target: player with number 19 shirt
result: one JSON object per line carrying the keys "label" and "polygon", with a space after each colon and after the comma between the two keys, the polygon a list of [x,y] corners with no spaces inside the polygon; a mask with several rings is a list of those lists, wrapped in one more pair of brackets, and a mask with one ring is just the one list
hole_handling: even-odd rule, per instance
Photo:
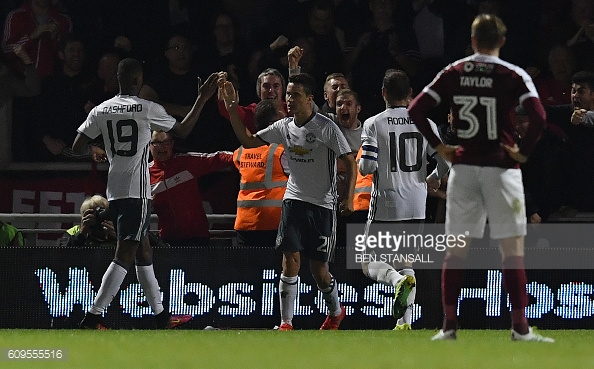
{"label": "player with number 19 shirt", "polygon": [[[369,215],[369,220],[384,221],[396,221],[416,219],[425,219],[427,184],[425,180],[427,176],[427,154],[432,156],[436,154],[435,150],[431,147],[410,118],[406,106],[389,107],[381,113],[368,119],[364,122],[362,136],[362,145],[363,153],[358,166],[363,174],[373,173],[373,183]],[[447,163],[438,156],[440,172],[440,178],[449,170]],[[432,131],[438,134],[436,124],[430,121]]]}
{"label": "player with number 19 shirt", "polygon": [[102,134],[106,152],[110,164],[106,194],[109,201],[125,198],[132,198],[151,199],[148,165],[149,152],[149,145],[151,138],[151,130],[171,131],[177,120],[169,115],[161,105],[135,96],[125,95],[118,95],[97,106],[90,112],[85,122],[78,128],[78,132],[83,134],[92,139]]}
{"label": "player with number 19 shirt", "polygon": [[518,168],[519,164],[508,155],[499,143],[514,147],[514,135],[515,127],[510,113],[518,104],[522,104],[528,112],[539,118],[532,119],[527,135],[522,139],[521,154],[529,153],[538,139],[544,122],[544,110],[540,103],[536,89],[529,75],[521,68],[492,55],[477,53],[451,64],[439,73],[434,79],[411,104],[410,114],[424,136],[428,138],[430,144],[434,147],[441,143],[437,135],[432,132],[426,119],[414,115],[421,110],[425,111],[443,102],[451,107],[453,115],[452,127],[457,135],[457,143],[461,147],[452,163],[507,168]]}

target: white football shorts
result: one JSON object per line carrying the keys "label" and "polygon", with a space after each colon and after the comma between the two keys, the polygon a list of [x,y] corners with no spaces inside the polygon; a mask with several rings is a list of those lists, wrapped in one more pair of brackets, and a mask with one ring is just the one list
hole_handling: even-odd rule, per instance
{"label": "white football shorts", "polygon": [[471,165],[457,164],[452,166],[448,180],[446,210],[446,233],[456,235],[463,234],[472,238],[483,238],[485,224],[488,218],[490,230],[490,238],[495,239],[501,239],[526,235],[526,212],[521,170],[513,168],[485,167]]}

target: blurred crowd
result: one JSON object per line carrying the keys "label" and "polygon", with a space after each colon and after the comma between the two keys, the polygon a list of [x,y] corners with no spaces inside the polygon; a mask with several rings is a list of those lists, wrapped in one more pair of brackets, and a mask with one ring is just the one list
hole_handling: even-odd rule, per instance
{"label": "blurred crowd", "polygon": [[[589,111],[594,109],[594,97],[578,106],[572,100],[572,78],[576,72],[594,70],[594,0],[486,0],[230,0],[216,1],[164,0],[5,0],[0,8],[0,16],[4,21],[0,67],[0,78],[11,82],[0,84],[0,128],[9,135],[0,140],[0,154],[14,162],[90,160],[88,156],[75,154],[70,149],[78,128],[93,107],[118,93],[116,70],[121,58],[135,57],[145,65],[145,84],[139,96],[161,103],[170,114],[181,120],[197,97],[197,84],[214,72],[224,71],[238,92],[240,105],[245,106],[267,99],[284,99],[283,85],[263,88],[261,72],[272,67],[288,77],[290,68],[287,54],[295,45],[302,48],[298,68],[314,77],[316,84],[315,103],[323,111],[335,111],[336,92],[346,86],[328,83],[327,76],[337,74],[359,95],[361,122],[386,108],[380,92],[385,70],[392,68],[406,71],[416,95],[447,64],[470,53],[470,24],[476,13],[498,14],[508,26],[508,36],[501,57],[526,69],[533,78],[543,103],[550,106],[573,105]],[[589,141],[594,129],[572,125],[568,122],[551,122],[538,163],[548,170],[530,178],[543,218],[564,206],[571,210],[594,211],[594,192],[587,187],[593,177],[594,146]],[[240,145],[215,94],[205,106],[195,128],[185,140],[175,140],[176,152],[198,152],[233,151]],[[433,111],[432,120],[447,128],[447,111]]]}

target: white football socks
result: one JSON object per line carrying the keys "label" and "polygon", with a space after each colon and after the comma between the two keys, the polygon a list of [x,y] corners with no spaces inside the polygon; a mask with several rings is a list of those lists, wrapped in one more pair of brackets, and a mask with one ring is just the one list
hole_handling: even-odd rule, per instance
{"label": "white football socks", "polygon": [[329,314],[332,316],[338,316],[342,313],[342,309],[340,303],[338,295],[338,290],[336,287],[336,283],[335,279],[331,274],[331,281],[330,286],[324,289],[318,287],[322,293],[324,299],[328,308]]}
{"label": "white football socks", "polygon": [[386,263],[382,262],[371,262],[367,265],[368,269],[368,273],[367,276],[372,279],[382,284],[392,286],[396,286],[397,282],[401,280],[404,277],[399,273],[390,265]]}
{"label": "white football socks", "polygon": [[[397,322],[398,325],[411,324],[411,320],[416,293],[416,286],[412,288],[412,289],[408,297],[407,302],[408,307],[403,317],[399,318]],[[415,277],[415,273],[413,269],[406,268],[408,269],[403,269],[398,272],[402,275],[409,275]]]}
{"label": "white football socks", "polygon": [[281,317],[281,324],[286,323],[292,325],[292,317],[293,319],[295,300],[297,295],[298,283],[298,276],[286,277],[282,273],[280,277],[279,288],[280,305]]}
{"label": "white football socks", "polygon": [[126,269],[112,261],[103,276],[100,288],[90,309],[89,308],[89,313],[97,315],[101,315],[105,309],[111,302],[119,290],[122,283],[127,273]]}
{"label": "white football socks", "polygon": [[140,283],[147,300],[153,311],[154,315],[157,315],[163,311],[164,309],[162,302],[159,285],[154,273],[153,265],[151,264],[149,265],[136,265],[136,272],[138,280]]}

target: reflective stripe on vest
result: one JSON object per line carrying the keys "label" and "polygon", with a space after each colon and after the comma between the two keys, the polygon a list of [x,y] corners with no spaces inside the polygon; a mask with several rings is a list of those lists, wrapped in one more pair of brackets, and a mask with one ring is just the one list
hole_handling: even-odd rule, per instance
{"label": "reflective stripe on vest", "polygon": [[363,187],[355,188],[354,191],[354,193],[371,193],[372,186],[365,186]]}
{"label": "reflective stripe on vest", "polygon": [[237,203],[237,207],[282,207],[282,199],[280,200],[265,199],[263,200],[238,200]]}

